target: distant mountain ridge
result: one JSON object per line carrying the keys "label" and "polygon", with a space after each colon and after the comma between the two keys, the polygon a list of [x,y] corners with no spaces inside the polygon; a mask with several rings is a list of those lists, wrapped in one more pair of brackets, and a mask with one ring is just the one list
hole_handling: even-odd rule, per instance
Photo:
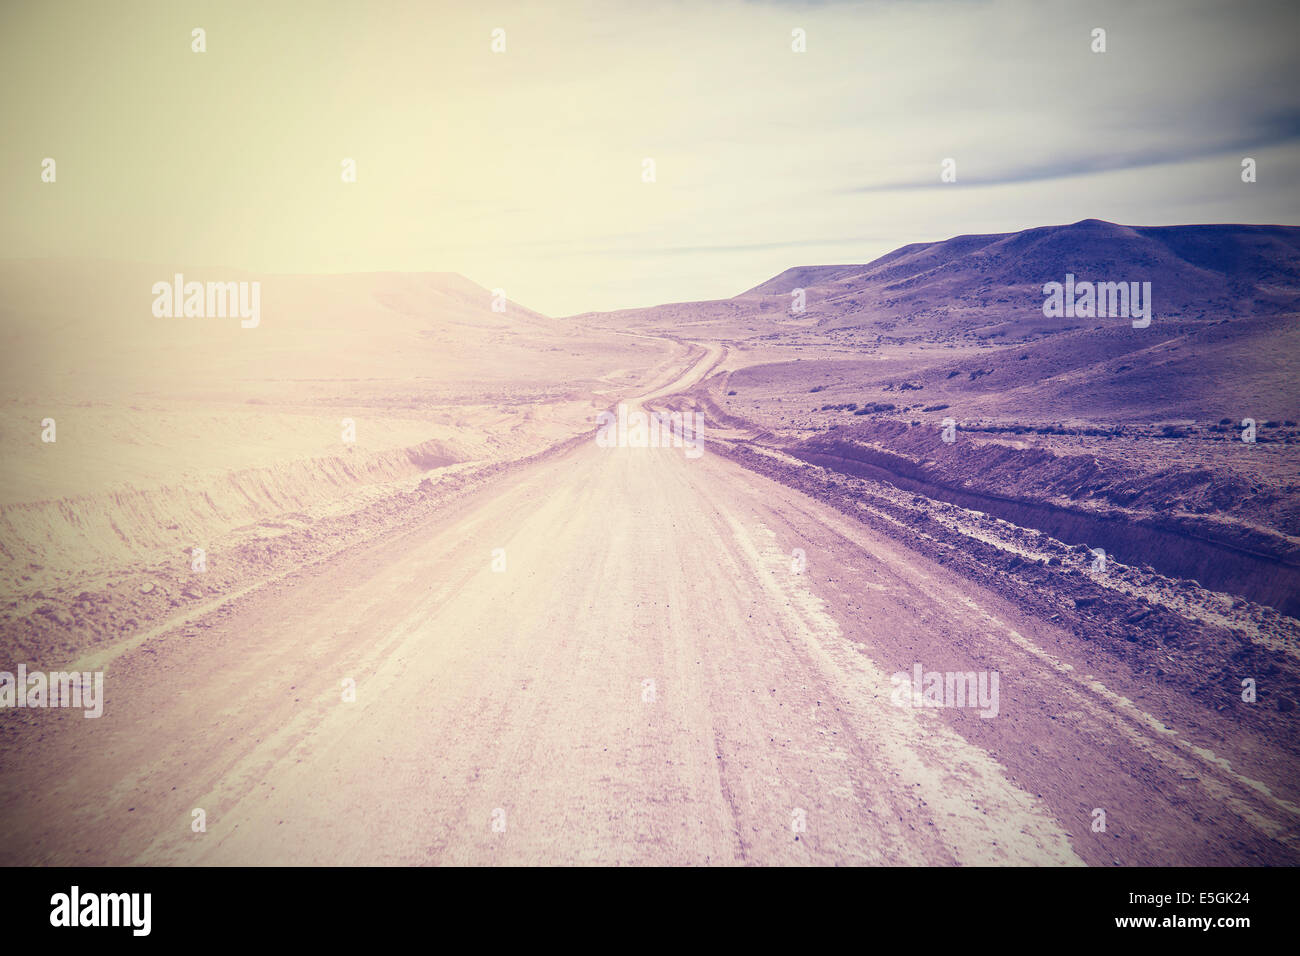
{"label": "distant mountain ridge", "polygon": [[[1294,418],[1300,391],[1293,370],[1300,350],[1300,226],[1230,224],[1144,227],[1089,220],[1071,224],[905,245],[865,265],[798,265],[733,298],[590,315],[584,318],[600,325],[735,344],[739,353],[762,349],[766,360],[735,374],[731,388],[778,395],[793,382],[821,388],[818,405],[868,401],[981,417],[1039,420],[1122,421]],[[1128,319],[1105,315],[1045,316],[1045,283],[1063,283],[1068,274],[1093,282],[1151,283],[1151,322],[1139,329]],[[830,348],[838,363],[815,360],[818,348]],[[797,312],[795,290],[803,290],[805,309]],[[794,349],[782,360],[778,347]]]}
{"label": "distant mountain ridge", "polygon": [[938,242],[908,244],[864,265],[794,267],[730,300],[757,304],[770,297],[788,298],[797,287],[805,290],[809,317],[841,321],[864,312],[877,319],[945,315],[974,328],[980,319],[997,320],[1011,310],[1030,314],[1043,299],[1042,285],[1070,274],[1092,281],[1152,281],[1158,310],[1188,318],[1212,309],[1269,313],[1295,307],[1300,297],[1300,227],[1233,224],[1139,227],[1088,219],[1070,225],[1041,227],[1010,233],[960,236]]}

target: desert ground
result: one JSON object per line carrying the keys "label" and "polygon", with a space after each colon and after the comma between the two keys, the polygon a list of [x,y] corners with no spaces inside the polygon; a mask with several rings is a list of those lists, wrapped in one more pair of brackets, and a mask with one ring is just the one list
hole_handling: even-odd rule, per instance
{"label": "desert ground", "polygon": [[[1254,226],[1134,228],[1092,221],[905,247],[870,264],[795,268],[731,299],[551,318],[454,275],[236,276],[262,282],[262,321],[151,316],[150,284],[197,268],[94,262],[5,263],[0,279],[5,355],[0,431],[6,450],[0,487],[1,669],[104,671],[104,716],[32,707],[0,710],[0,862],[12,864],[764,864],[1293,865],[1300,861],[1300,490],[1296,320],[1300,315],[1300,228]],[[1041,284],[1065,275],[1112,274],[1120,262],[1156,289],[1152,323],[1044,317]],[[998,711],[899,704],[892,675],[924,670],[999,675]],[[597,416],[615,408],[702,416],[701,450],[598,443]]]}

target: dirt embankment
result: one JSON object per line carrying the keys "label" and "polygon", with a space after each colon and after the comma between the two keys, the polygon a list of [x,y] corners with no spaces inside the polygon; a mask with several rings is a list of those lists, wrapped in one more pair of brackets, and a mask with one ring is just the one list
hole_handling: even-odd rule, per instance
{"label": "dirt embankment", "polygon": [[1291,726],[1300,698],[1300,627],[1276,610],[1207,591],[1188,581],[1170,579],[1150,569],[1110,561],[1100,569],[1086,545],[1070,546],[1048,535],[867,478],[855,477],[746,442],[715,441],[709,449],[831,505],[1015,601],[1028,612],[1071,631],[1078,639],[1123,662],[1155,685],[1171,685],[1202,705],[1221,712],[1241,698],[1243,676],[1257,680],[1261,708],[1243,708],[1241,719],[1291,753],[1297,750]]}
{"label": "dirt embankment", "polygon": [[281,462],[269,466],[181,479],[151,488],[123,488],[53,500],[14,503],[0,506],[0,567],[13,574],[28,570],[63,572],[159,557],[163,553],[205,548],[235,529],[268,520],[271,516],[304,512],[357,493],[362,489],[417,476],[428,470],[454,464],[457,459],[450,448],[440,441],[427,441],[414,446],[369,453],[348,451],[337,455]]}
{"label": "dirt embankment", "polygon": [[1019,448],[958,433],[952,444],[942,442],[937,426],[888,421],[832,431],[786,448],[794,457],[849,475],[888,482],[904,490],[993,515],[1021,526],[1037,529],[1067,543],[1103,548],[1111,557],[1128,564],[1146,564],[1169,576],[1191,579],[1211,589],[1236,594],[1300,618],[1300,544],[1288,493],[1255,486],[1235,473],[1205,468],[1155,470],[1093,455],[1061,454],[1042,448]]}
{"label": "dirt embankment", "polygon": [[[587,436],[583,435],[516,460],[438,467],[430,450],[407,449],[375,456],[369,467],[335,469],[325,481],[358,482],[349,495],[346,486],[336,506],[310,514],[280,510],[209,540],[202,571],[195,569],[189,544],[145,552],[139,560],[113,563],[92,574],[84,571],[62,577],[54,584],[10,600],[0,610],[0,642],[13,658],[43,664],[63,664],[89,653],[99,653],[132,635],[137,637],[167,623],[188,625],[192,632],[212,626],[212,618],[203,616],[246,590],[285,577],[352,546],[405,525],[425,515],[452,507],[467,495],[516,468],[562,453]],[[157,512],[146,512],[138,530],[143,535],[158,534]],[[374,482],[390,468],[397,477],[380,485]],[[409,452],[409,468],[400,458]],[[263,486],[264,495],[277,490]]]}

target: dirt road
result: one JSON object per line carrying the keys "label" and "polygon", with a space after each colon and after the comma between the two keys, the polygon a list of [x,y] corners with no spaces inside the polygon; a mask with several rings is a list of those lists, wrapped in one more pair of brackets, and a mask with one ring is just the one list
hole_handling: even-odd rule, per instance
{"label": "dirt road", "polygon": [[[1054,629],[825,505],[708,452],[692,460],[679,448],[599,448],[594,439],[502,479],[449,514],[423,522],[233,601],[197,637],[170,632],[124,652],[107,666],[105,716],[93,721],[71,712],[25,713],[0,750],[3,863],[277,864],[655,864],[1009,864],[1295,862],[1297,807],[1244,777],[1131,701]],[[900,707],[889,675],[917,664],[927,671],[999,674],[996,717],[973,707]]]}

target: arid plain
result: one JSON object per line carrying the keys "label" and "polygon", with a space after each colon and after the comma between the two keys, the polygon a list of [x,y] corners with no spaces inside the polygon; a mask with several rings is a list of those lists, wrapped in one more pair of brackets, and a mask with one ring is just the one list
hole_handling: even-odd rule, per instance
{"label": "arid plain", "polygon": [[[0,807],[6,863],[929,863],[1239,865],[1300,862],[1300,470],[1297,379],[1300,229],[1264,226],[1133,227],[1086,222],[908,246],[869,264],[797,267],[731,299],[553,319],[449,273],[219,277],[261,283],[260,320],[155,317],[148,290],[178,273],[202,281],[212,269],[83,261],[6,263],[0,273],[4,336],[0,566],[4,658],[32,669],[104,670],[104,714],[17,708],[0,713]],[[1072,273],[1150,281],[1151,321],[1044,315],[1042,286]],[[597,415],[618,407],[701,417],[700,456],[676,447],[607,447],[595,439]],[[891,675],[923,670],[999,675],[998,711],[900,705]]]}

